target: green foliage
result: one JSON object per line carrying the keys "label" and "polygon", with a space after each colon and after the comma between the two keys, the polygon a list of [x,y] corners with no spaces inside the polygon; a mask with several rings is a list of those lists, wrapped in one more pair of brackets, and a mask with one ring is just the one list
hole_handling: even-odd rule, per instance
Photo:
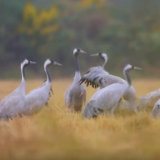
{"label": "green foliage", "polygon": [[[0,27],[0,62],[1,68],[6,63],[8,67],[17,64],[26,57],[38,61],[41,65],[45,59],[49,57],[58,61],[65,66],[65,75],[71,74],[74,70],[73,65],[74,65],[72,51],[75,47],[79,47],[88,52],[88,53],[105,52],[109,54],[109,62],[106,67],[111,71],[115,70],[121,72],[120,68],[122,68],[125,63],[132,63],[141,67],[154,68],[159,67],[160,51],[160,9],[159,11],[160,1],[156,0],[103,0],[99,1],[93,0],[65,0],[67,1],[50,0],[46,1],[42,0],[37,1],[37,0],[30,1],[26,0],[14,0],[14,2],[9,2],[4,0],[0,0],[0,10],[1,14],[0,19],[1,22]],[[82,70],[86,71],[89,67],[101,64],[99,59],[97,63],[97,58],[92,58],[81,56],[80,60]]]}

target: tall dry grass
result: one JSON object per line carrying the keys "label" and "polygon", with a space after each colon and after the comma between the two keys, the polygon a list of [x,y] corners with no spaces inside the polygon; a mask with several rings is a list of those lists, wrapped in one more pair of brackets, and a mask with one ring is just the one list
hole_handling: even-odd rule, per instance
{"label": "tall dry grass", "polygon": [[[53,82],[54,95],[50,98],[49,107],[45,107],[39,114],[29,117],[16,118],[8,122],[1,120],[0,123],[0,159],[7,159],[11,160],[18,159],[36,160],[43,159],[109,159],[121,160],[130,159],[160,159],[160,120],[151,118],[149,111],[145,112],[145,111],[134,114],[133,112],[125,110],[116,111],[114,118],[109,115],[101,116],[96,119],[84,119],[80,114],[67,111],[64,107],[64,95],[65,91],[72,81],[68,80],[58,80]],[[160,81],[156,80],[137,80],[132,82],[137,91],[138,96],[144,95],[151,91],[158,89],[160,85]],[[0,81],[1,99],[13,90],[19,85],[19,81]],[[27,92],[43,84],[41,80],[31,80],[27,82]],[[93,88],[87,88],[87,99],[89,100],[91,96],[95,91]]]}

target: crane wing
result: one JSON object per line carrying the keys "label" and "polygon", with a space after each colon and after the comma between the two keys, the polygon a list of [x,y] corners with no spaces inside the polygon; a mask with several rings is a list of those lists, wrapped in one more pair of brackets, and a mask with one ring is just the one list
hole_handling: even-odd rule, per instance
{"label": "crane wing", "polygon": [[73,94],[71,89],[70,88],[66,91],[65,98],[65,105],[67,106],[71,104],[72,102]]}
{"label": "crane wing", "polygon": [[97,87],[103,88],[110,85],[115,83],[119,83],[123,84],[127,82],[123,79],[119,77],[112,75],[111,75],[107,72],[101,67],[93,67],[91,68],[90,68],[88,72],[83,76],[79,82],[80,84],[84,83],[88,85],[87,86],[91,85],[94,88],[99,88]]}
{"label": "crane wing", "polygon": [[14,92],[12,93],[3,99],[0,104],[0,117],[7,117],[5,116],[11,117],[19,114],[17,113],[20,112],[21,112],[23,108],[24,104],[24,100],[25,100],[23,96],[18,95],[14,94]]}
{"label": "crane wing", "polygon": [[107,72],[100,66],[96,67],[93,67],[89,69],[86,73],[81,79],[79,82],[81,85],[83,82],[87,84],[87,86],[90,85],[92,85],[93,88],[97,88],[98,86],[97,87],[96,83],[92,83],[99,77],[96,77],[100,74],[105,73],[103,74],[108,74],[108,72]]}

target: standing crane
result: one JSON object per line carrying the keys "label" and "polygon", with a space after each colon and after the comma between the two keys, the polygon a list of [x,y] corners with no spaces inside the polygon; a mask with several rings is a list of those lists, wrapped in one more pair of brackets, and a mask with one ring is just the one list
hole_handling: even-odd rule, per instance
{"label": "standing crane", "polygon": [[25,81],[25,67],[29,65],[30,64],[35,64],[35,62],[30,61],[27,59],[25,59],[21,64],[20,68],[21,70],[21,74],[22,78],[20,86],[15,90],[3,99],[0,103],[0,118],[6,119],[11,118],[12,118],[21,114],[23,109],[24,109],[25,105],[25,86],[26,88]]}
{"label": "standing crane", "polygon": [[100,114],[102,114],[107,111],[109,111],[112,116],[113,114],[115,109],[118,105],[121,99],[121,98],[126,92],[130,87],[131,85],[131,80],[129,75],[129,71],[134,70],[132,69],[137,69],[141,70],[141,68],[136,67],[129,64],[127,64],[124,68],[123,72],[125,77],[126,77],[126,82],[128,83],[121,83],[123,84],[117,83],[115,83],[108,86],[102,89],[97,91],[93,96],[89,102],[85,107],[82,113],[83,117],[88,118],[96,117]]}
{"label": "standing crane", "polygon": [[86,52],[78,48],[77,48],[73,50],[73,54],[75,58],[75,70],[76,68],[74,79],[72,84],[67,90],[65,96],[65,106],[70,109],[74,111],[81,111],[82,107],[86,100],[86,91],[83,85],[81,84],[79,84],[79,82],[81,78],[81,77],[78,61],[78,55],[82,53],[86,53]]}
{"label": "standing crane", "polygon": [[44,70],[46,74],[47,80],[43,86],[36,89],[35,89],[26,95],[25,98],[26,105],[24,111],[23,109],[23,114],[26,115],[30,115],[38,113],[42,108],[43,106],[47,104],[48,101],[50,96],[51,84],[51,77],[48,70],[48,66],[52,64],[55,65],[63,66],[61,64],[52,60],[48,59],[47,59],[44,64]]}
{"label": "standing crane", "polygon": [[[112,75],[105,71],[103,67],[107,62],[108,57],[107,54],[106,53],[100,54],[102,53],[97,53],[99,54],[94,54],[94,56],[99,56],[103,55],[103,56],[103,57],[107,57],[104,62],[103,66],[101,67],[102,66],[94,67],[90,68],[88,72],[82,77],[79,83],[81,84],[86,82],[87,86],[90,85],[94,88],[96,88],[100,87],[100,89],[102,89],[112,84],[116,83],[125,84],[127,83],[126,80],[123,79],[119,77]],[[136,92],[132,85],[126,92],[123,97],[127,101],[127,105],[130,110],[132,110],[137,113],[136,98]],[[104,56],[105,54],[107,55],[105,56]]]}

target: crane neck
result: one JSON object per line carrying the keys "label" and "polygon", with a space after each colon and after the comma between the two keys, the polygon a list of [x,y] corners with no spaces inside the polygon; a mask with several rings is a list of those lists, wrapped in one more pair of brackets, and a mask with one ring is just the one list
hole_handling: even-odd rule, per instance
{"label": "crane neck", "polygon": [[104,64],[103,62],[102,68],[106,68],[105,67],[107,63],[107,60],[105,58],[104,60]]}
{"label": "crane neck", "polygon": [[78,55],[75,55],[75,68],[76,72],[80,72],[80,70],[78,60]]}
{"label": "crane neck", "polygon": [[28,64],[21,64],[21,74],[22,78],[21,83],[18,89],[20,89],[23,93],[24,95],[25,93],[25,69],[27,65]]}
{"label": "crane neck", "polygon": [[129,71],[128,70],[124,70],[124,75],[126,78],[126,80],[129,86],[131,86],[131,80],[129,75]]}
{"label": "crane neck", "polygon": [[21,63],[21,71],[22,81],[25,81],[25,69],[27,65],[27,64],[22,65]]}
{"label": "crane neck", "polygon": [[46,72],[47,82],[51,83],[51,77],[48,69],[48,65],[45,65],[44,68],[45,74]]}

